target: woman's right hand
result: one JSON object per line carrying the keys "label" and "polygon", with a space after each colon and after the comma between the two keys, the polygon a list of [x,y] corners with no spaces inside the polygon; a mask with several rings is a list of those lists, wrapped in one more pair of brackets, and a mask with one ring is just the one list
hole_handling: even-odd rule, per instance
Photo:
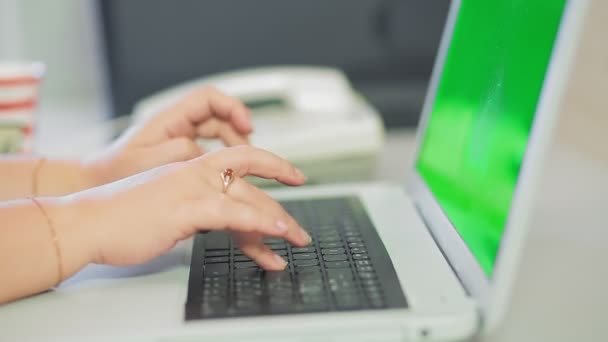
{"label": "woman's right hand", "polygon": [[[229,230],[244,253],[266,270],[282,270],[286,263],[262,242],[265,237],[280,237],[296,246],[304,246],[310,244],[310,237],[284,209],[264,192],[245,181],[242,177],[250,175],[273,179],[285,184],[297,186],[305,183],[305,176],[288,162],[269,152],[248,146],[238,146],[220,150],[189,161],[168,164],[100,187],[90,189],[70,196],[77,208],[90,247],[93,251],[92,262],[115,265],[128,265],[142,263],[160,255],[174,247],[178,241],[183,240],[202,230]],[[233,169],[237,177],[224,194],[220,173],[227,168]]]}

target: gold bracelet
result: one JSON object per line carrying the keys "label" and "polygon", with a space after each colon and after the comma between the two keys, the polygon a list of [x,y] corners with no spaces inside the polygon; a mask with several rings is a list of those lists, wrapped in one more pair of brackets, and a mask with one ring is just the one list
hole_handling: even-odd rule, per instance
{"label": "gold bracelet", "polygon": [[28,197],[39,209],[45,218],[48,224],[51,234],[57,258],[58,276],[57,283],[56,281],[55,287],[59,286],[59,285],[63,279],[63,270],[61,249],[57,235],[51,220],[46,211],[39,201],[34,197]]}
{"label": "gold bracelet", "polygon": [[40,170],[42,166],[46,160],[45,158],[39,158],[34,168],[32,175],[32,196],[37,196],[38,194],[38,175]]}

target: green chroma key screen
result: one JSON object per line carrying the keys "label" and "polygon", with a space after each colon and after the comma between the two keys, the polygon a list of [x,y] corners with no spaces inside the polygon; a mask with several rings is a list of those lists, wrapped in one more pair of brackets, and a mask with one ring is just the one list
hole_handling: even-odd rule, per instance
{"label": "green chroma key screen", "polygon": [[509,211],[542,87],[565,4],[565,0],[462,0],[440,79],[416,167],[448,217],[470,249],[487,276],[491,276],[494,263]]}

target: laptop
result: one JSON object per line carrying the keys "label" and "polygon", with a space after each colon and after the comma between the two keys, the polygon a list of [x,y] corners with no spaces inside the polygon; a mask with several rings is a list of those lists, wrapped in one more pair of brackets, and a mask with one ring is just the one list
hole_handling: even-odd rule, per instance
{"label": "laptop", "polygon": [[265,272],[240,252],[226,233],[218,232],[197,235],[193,245],[185,310],[186,325],[213,336],[241,338],[246,335],[248,340],[323,338],[327,340],[455,340],[490,331],[498,324],[505,310],[524,238],[534,185],[542,164],[543,151],[549,142],[586,5],[586,1],[452,1],[418,129],[418,151],[411,169],[407,186],[374,183],[364,184],[344,184],[276,190],[271,192],[314,238],[310,247],[296,248],[279,239],[267,239],[266,243],[289,263],[285,271]]}

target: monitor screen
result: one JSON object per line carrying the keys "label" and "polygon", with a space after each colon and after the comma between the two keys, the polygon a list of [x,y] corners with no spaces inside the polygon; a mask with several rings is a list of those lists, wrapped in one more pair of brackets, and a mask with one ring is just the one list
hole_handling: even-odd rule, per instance
{"label": "monitor screen", "polygon": [[443,67],[416,165],[417,170],[437,200],[443,211],[465,242],[487,276],[491,277],[495,260],[508,215],[534,118],[566,0],[463,0],[459,8]]}

